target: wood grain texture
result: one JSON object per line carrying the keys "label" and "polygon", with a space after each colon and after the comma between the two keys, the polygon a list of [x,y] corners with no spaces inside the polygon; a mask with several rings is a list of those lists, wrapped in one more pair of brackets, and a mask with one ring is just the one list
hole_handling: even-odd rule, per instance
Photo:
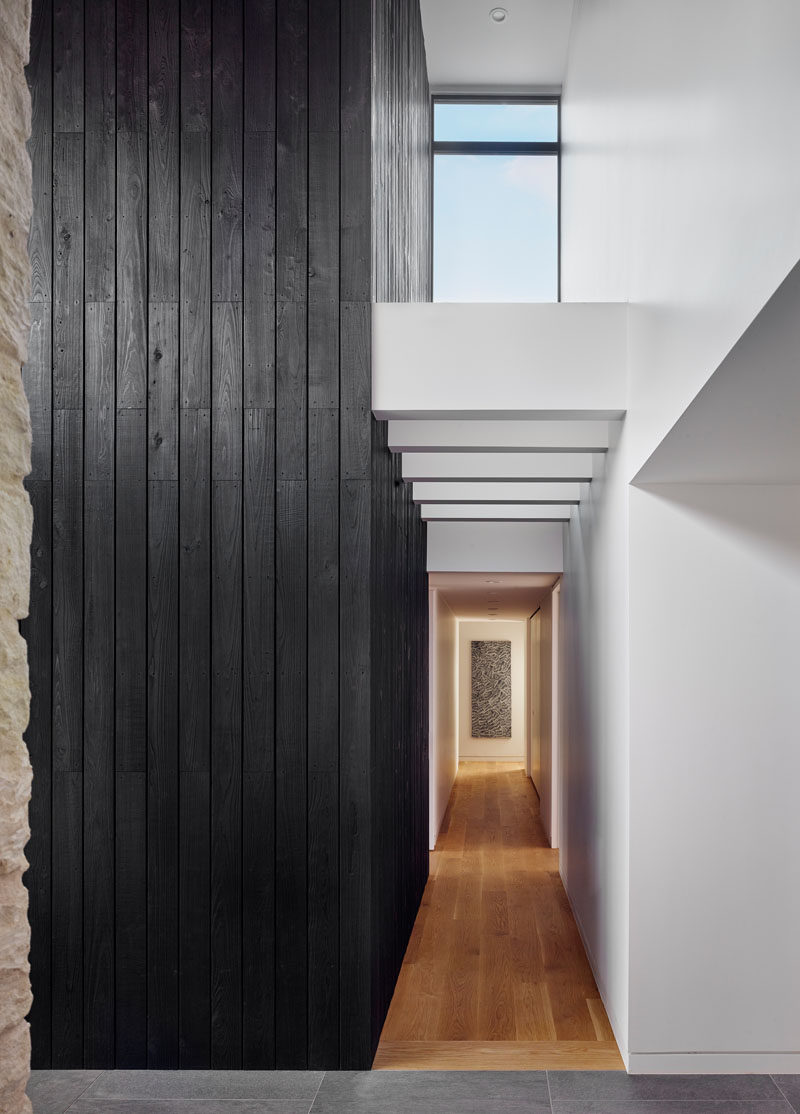
{"label": "wood grain texture", "polygon": [[242,986],[241,982],[242,770],[242,487],[238,480],[212,483],[212,615],[211,736],[211,1066],[217,1068],[241,1068]]}
{"label": "wood grain texture", "polygon": [[53,306],[53,406],[58,410],[78,409],[82,406],[83,368],[84,168],[84,137],[81,131],[67,134],[55,133],[53,140],[53,237],[54,241]]}
{"label": "wood grain texture", "polygon": [[275,972],[276,1017],[282,1020],[276,1035],[276,1062],[291,1068],[307,1067],[308,970],[307,965],[307,703],[309,679],[307,671],[308,573],[307,484],[303,481],[278,481],[276,487],[276,559],[275,646],[276,659],[275,760],[276,799],[275,890],[276,909]]}
{"label": "wood grain texture", "polygon": [[181,133],[181,181],[180,200],[181,222],[180,245],[180,315],[181,407],[210,410],[211,402],[211,230],[210,207],[211,181],[211,153],[209,135],[203,130],[188,130]]}
{"label": "wood grain texture", "polygon": [[64,1068],[83,1059],[84,1030],[83,987],[84,964],[83,953],[83,864],[82,860],[83,790],[80,772],[55,769],[52,782],[52,823],[59,837],[53,842],[52,873],[52,946],[51,950],[52,1040],[52,1063],[54,1068]]}
{"label": "wood grain texture", "polygon": [[180,185],[179,171],[180,129],[179,0],[149,0],[148,12],[149,116],[148,121],[149,225],[148,234],[149,264],[148,268],[149,298],[151,302],[177,302],[179,295],[179,265],[180,239],[179,235]]}
{"label": "wood grain texture", "polygon": [[273,867],[275,850],[275,410],[249,409],[245,412],[244,441],[243,551],[243,798],[242,802],[243,874],[242,882],[243,934],[242,941],[243,999],[242,1067],[251,1069],[275,1067],[275,888]]}
{"label": "wood grain texture", "polygon": [[242,0],[212,0],[213,57],[212,108],[212,195],[213,217],[212,250],[212,296],[214,301],[229,302],[242,300],[242,250],[243,204],[242,188],[243,68]]}
{"label": "wood grain texture", "polygon": [[147,996],[148,1004],[147,1067],[162,1068],[179,1066],[178,1043],[178,912],[174,898],[178,888],[178,755],[178,610],[179,572],[178,537],[178,484],[172,480],[148,484],[148,581],[147,798]]}
{"label": "wood grain texture", "polygon": [[[34,428],[34,472],[28,484],[36,513],[28,636],[34,706],[28,736],[35,772],[30,873],[35,1067],[364,1068],[371,1060],[426,877],[426,609],[424,531],[370,408],[370,301],[374,287],[373,217],[391,203],[415,204],[426,182],[420,132],[401,126],[410,98],[421,113],[421,31],[415,9],[380,0],[376,17],[393,27],[392,55],[374,72],[372,0],[34,0],[30,66],[33,112],[32,337],[25,377]],[[423,296],[408,277],[427,265],[417,213],[400,214],[382,262],[402,296]],[[371,113],[378,91],[397,134],[376,156],[371,148]]]}
{"label": "wood grain texture", "polygon": [[85,0],[85,17],[88,26],[92,28],[92,64],[85,66],[84,79],[85,113],[85,295],[87,302],[113,301],[115,290],[115,202],[116,182],[115,149],[116,114],[116,13],[114,0]]}
{"label": "wood grain texture", "polygon": [[[84,561],[83,676],[84,698],[83,746],[84,974],[84,1062],[111,1067],[114,1063],[115,994],[113,954],[115,870],[114,865],[114,753],[112,744],[114,729],[114,536],[107,526],[114,513],[113,472],[85,484]],[[113,361],[106,361],[105,374],[97,384],[87,385],[87,394],[101,407],[103,390],[113,392]],[[113,449],[113,424],[107,425],[108,436],[94,456],[102,458]],[[113,394],[104,401],[109,413],[113,415]],[[113,351],[113,345],[107,342],[106,351]]]}
{"label": "wood grain texture", "polygon": [[622,1064],[558,872],[558,852],[549,848],[539,815],[538,798],[521,764],[468,762],[460,766],[436,848],[435,861],[381,1037],[375,1067],[454,1068],[474,1066],[505,1068],[622,1068]]}
{"label": "wood grain texture", "polygon": [[381,1042],[373,1066],[373,1070],[535,1071],[556,1070],[596,1071],[600,1070],[625,1071],[616,1043],[612,1040],[591,1042],[499,1041],[490,1043],[479,1041],[421,1041],[413,1042],[393,1041]]}

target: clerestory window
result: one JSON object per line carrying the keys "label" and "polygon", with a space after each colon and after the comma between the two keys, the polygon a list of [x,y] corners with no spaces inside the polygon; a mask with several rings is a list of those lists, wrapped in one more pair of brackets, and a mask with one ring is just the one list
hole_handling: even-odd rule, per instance
{"label": "clerestory window", "polygon": [[433,100],[433,128],[433,271],[434,301],[491,302],[551,302],[559,300],[559,99],[523,98],[483,99],[441,96]]}

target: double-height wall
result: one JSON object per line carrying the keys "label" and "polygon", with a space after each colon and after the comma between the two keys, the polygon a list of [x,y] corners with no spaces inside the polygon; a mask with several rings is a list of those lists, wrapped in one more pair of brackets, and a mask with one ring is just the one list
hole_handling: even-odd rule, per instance
{"label": "double-height wall", "polygon": [[[34,466],[28,485],[35,511],[31,613],[26,629],[34,706],[27,736],[35,773],[29,846],[35,1067],[368,1067],[427,872],[427,785],[426,588],[422,526],[370,410],[370,301],[428,297],[428,95],[418,7],[361,0],[35,0],[29,81],[33,96],[32,344],[25,379],[34,423]],[[373,113],[383,139],[372,148]]]}

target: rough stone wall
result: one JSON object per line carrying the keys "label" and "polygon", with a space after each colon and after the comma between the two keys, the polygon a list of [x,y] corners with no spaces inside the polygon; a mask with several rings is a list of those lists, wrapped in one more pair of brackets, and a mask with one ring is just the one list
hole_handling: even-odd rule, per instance
{"label": "rough stone wall", "polygon": [[25,1017],[31,1005],[28,954],[27,892],[21,878],[27,866],[24,851],[29,835],[28,812],[32,772],[22,734],[28,722],[29,698],[26,645],[19,632],[18,621],[28,613],[32,511],[22,480],[30,469],[30,421],[20,370],[26,358],[29,323],[28,307],[30,270],[27,251],[27,236],[31,213],[31,165],[25,145],[30,132],[30,98],[23,70],[28,54],[30,7],[28,0],[0,0],[0,1112],[14,1114],[32,1109],[25,1093],[30,1061],[29,1029]]}

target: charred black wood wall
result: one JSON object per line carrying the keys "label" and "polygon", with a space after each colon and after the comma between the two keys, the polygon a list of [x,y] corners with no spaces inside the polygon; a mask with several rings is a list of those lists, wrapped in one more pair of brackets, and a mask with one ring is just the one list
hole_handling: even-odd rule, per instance
{"label": "charred black wood wall", "polygon": [[[33,96],[32,344],[25,376],[34,422],[34,470],[28,482],[35,513],[31,615],[27,621],[33,705],[28,737],[35,775],[30,846],[34,1064],[38,1067],[368,1067],[427,871],[426,600],[422,527],[370,411],[370,300],[428,297],[428,102],[417,5],[354,0],[34,0],[30,80]],[[370,142],[373,96],[377,143]]]}

